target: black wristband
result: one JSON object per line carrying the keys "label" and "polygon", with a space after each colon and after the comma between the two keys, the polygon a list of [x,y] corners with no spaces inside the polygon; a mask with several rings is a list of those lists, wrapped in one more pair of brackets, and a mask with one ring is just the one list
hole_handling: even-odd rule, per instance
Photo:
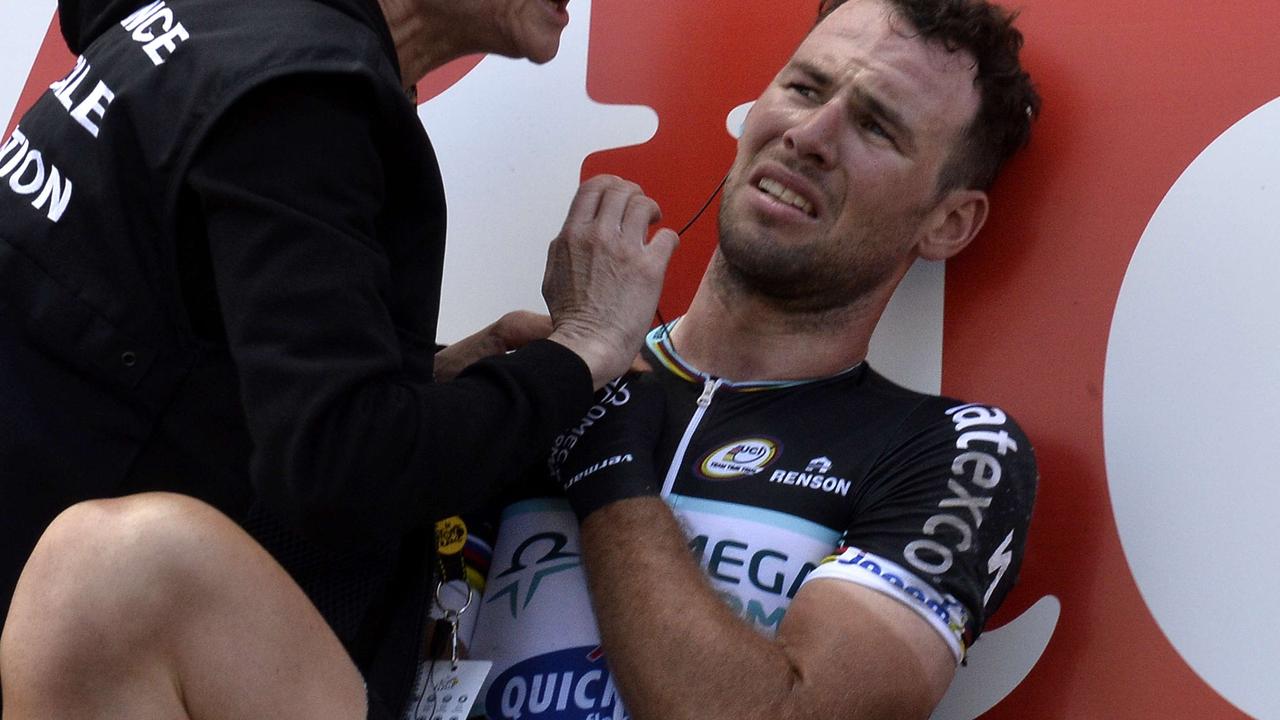
{"label": "black wristband", "polygon": [[564,489],[572,507],[580,522],[597,509],[617,501],[633,497],[656,495],[658,491],[652,464],[630,452],[623,452],[605,457],[564,481]]}
{"label": "black wristband", "polygon": [[556,439],[549,463],[552,480],[563,489],[580,521],[602,506],[627,498],[658,494],[658,480],[653,455],[663,419],[664,399],[660,385],[637,374],[628,374],[608,383],[583,419]]}

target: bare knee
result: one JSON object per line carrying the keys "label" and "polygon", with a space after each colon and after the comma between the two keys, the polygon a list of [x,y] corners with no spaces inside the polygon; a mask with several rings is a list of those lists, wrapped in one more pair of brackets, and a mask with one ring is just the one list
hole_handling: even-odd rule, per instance
{"label": "bare knee", "polygon": [[[80,504],[65,511],[46,531],[20,579],[0,648],[0,676],[7,710],[22,718],[69,717],[356,717],[364,711],[364,691],[359,673],[319,614],[279,565],[230,520],[198,501],[165,493]],[[293,714],[279,714],[285,708],[297,709]]]}
{"label": "bare knee", "polygon": [[153,493],[117,499],[83,502],[66,510],[48,527],[28,561],[18,583],[0,643],[0,675],[9,686],[12,673],[57,673],[80,663],[94,664],[143,651],[163,637],[163,629],[183,611],[187,589],[200,571],[201,563],[191,561],[211,533],[223,532],[230,522],[197,500],[171,494]]}

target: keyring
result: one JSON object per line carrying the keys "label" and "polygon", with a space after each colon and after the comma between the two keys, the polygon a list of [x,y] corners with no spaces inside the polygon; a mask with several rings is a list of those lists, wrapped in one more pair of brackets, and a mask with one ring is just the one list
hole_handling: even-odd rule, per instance
{"label": "keyring", "polygon": [[448,616],[451,614],[455,617],[459,617],[468,610],[473,601],[474,592],[469,582],[462,581],[466,587],[467,591],[466,598],[461,608],[453,609],[446,606],[443,601],[441,595],[441,591],[446,583],[442,580],[437,582],[434,594],[434,601],[436,606]]}

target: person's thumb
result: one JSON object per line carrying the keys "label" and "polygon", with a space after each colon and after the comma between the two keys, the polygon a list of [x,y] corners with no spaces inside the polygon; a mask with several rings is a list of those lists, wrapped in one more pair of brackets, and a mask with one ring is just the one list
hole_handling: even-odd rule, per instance
{"label": "person's thumb", "polygon": [[664,267],[669,261],[672,255],[679,244],[679,237],[674,230],[667,228],[662,228],[656,232],[649,242],[648,246],[652,252],[660,261]]}

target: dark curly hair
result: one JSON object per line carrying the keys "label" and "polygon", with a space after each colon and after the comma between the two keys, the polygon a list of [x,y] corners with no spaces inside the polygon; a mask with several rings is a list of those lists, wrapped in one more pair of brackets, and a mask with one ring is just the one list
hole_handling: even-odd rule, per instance
{"label": "dark curly hair", "polygon": [[[1002,165],[1029,142],[1033,120],[1039,115],[1041,100],[1028,74],[1019,64],[1019,53],[1023,44],[1023,35],[1013,25],[1017,14],[983,0],[881,0],[889,5],[897,16],[909,22],[920,38],[941,43],[949,52],[966,51],[977,60],[975,83],[980,93],[980,105],[960,145],[953,152],[939,179],[939,192],[960,187],[987,189],[993,184]],[[819,22],[848,0],[821,0],[818,15]]]}

